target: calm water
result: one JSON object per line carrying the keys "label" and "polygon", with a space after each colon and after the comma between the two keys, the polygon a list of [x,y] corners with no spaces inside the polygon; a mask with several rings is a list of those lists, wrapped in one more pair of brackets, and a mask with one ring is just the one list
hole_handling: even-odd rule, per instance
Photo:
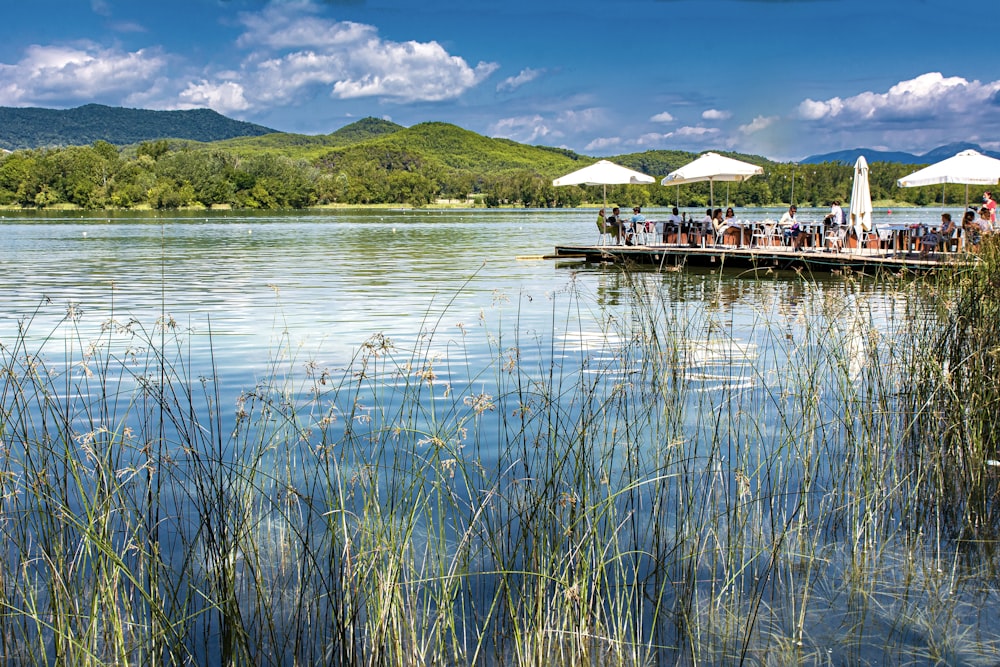
{"label": "calm water", "polygon": [[[240,392],[251,388],[277,358],[300,369],[307,363],[330,369],[347,369],[364,341],[379,333],[403,349],[413,349],[424,332],[436,333],[430,354],[449,359],[449,372],[476,375],[497,356],[489,336],[516,331],[535,343],[522,346],[522,355],[552,356],[552,337],[563,355],[607,344],[606,323],[633,302],[635,285],[617,267],[538,259],[559,244],[590,243],[597,239],[593,211],[508,210],[498,211],[351,211],[301,214],[204,213],[83,215],[5,215],[0,253],[0,340],[9,345],[30,316],[29,338],[44,349],[47,363],[57,365],[69,350],[96,339],[108,322],[136,322],[150,337],[160,316],[171,318],[185,337],[185,356],[193,377],[215,375],[222,391],[222,406],[234,405]],[[859,293],[839,276],[821,275],[805,281],[793,272],[761,280],[735,273],[694,272],[659,275],[651,271],[639,275],[653,289],[662,291],[674,315],[694,328],[721,327],[744,359],[759,364],[762,378],[785,362],[781,359],[754,360],[756,338],[774,335],[758,325],[763,320],[783,328],[782,336],[805,337],[803,314],[820,309],[831,294],[891,322],[900,303],[894,293],[871,287]],[[876,212],[876,223],[938,219],[939,210]],[[695,364],[731,357],[713,341],[694,350]],[[781,210],[746,210],[741,218],[778,218]],[[799,219],[820,219],[826,210],[802,210]],[[70,312],[77,318],[73,328],[60,324]],[[651,219],[667,211],[646,210]],[[460,338],[461,355],[453,354]]]}
{"label": "calm water", "polygon": [[[467,381],[489,394],[489,379],[475,380],[498,356],[498,336],[519,341],[522,362],[537,363],[540,370],[565,358],[576,367],[587,352],[626,343],[614,336],[649,326],[639,320],[608,328],[608,321],[630,318],[637,287],[648,285],[661,307],[692,333],[688,381],[695,400],[709,401],[720,389],[764,410],[779,397],[787,347],[773,345],[773,340],[805,340],[804,353],[832,337],[858,347],[849,357],[878,357],[849,335],[850,317],[828,307],[833,302],[864,316],[884,332],[889,346],[894,332],[905,325],[906,303],[892,287],[830,275],[805,278],[793,272],[757,279],[736,273],[703,272],[625,275],[618,268],[537,259],[558,244],[590,243],[597,237],[593,211],[398,211],[250,215],[241,213],[74,215],[5,215],[0,256],[0,342],[9,347],[30,318],[27,339],[56,367],[67,351],[98,337],[109,319],[151,330],[162,315],[173,319],[189,341],[185,356],[192,376],[218,377],[223,415],[230,415],[240,393],[271,373],[276,358],[300,370],[308,364],[335,369],[349,369],[361,345],[372,336],[382,333],[403,349],[420,347],[425,332],[435,332],[427,351],[438,359],[443,383]],[[936,222],[940,210],[876,211],[876,222]],[[611,382],[631,376],[626,366],[597,362],[582,371],[605,374]],[[779,217],[781,210],[740,211],[746,218]],[[800,210],[800,219],[819,219],[826,211]],[[767,432],[750,434],[767,447]],[[76,320],[73,328],[62,323],[69,311]],[[652,219],[666,212],[646,211]]]}
{"label": "calm water", "polygon": [[[205,333],[210,322],[213,336],[226,342],[216,353],[234,385],[270,354],[277,332],[284,332],[331,360],[349,358],[351,350],[373,333],[410,337],[422,329],[425,317],[447,311],[446,323],[472,322],[499,298],[515,298],[522,324],[551,326],[551,298],[575,278],[580,288],[614,304],[616,271],[521,257],[548,254],[556,244],[593,242],[596,237],[592,211],[352,211],[316,214],[120,214],[96,217],[83,215],[5,215],[2,221],[3,243],[0,247],[0,338],[6,340],[17,331],[17,324],[47,300],[32,330],[40,334],[75,304],[84,313],[83,324],[94,326],[113,315],[118,321],[134,317],[149,328],[165,312],[181,326]],[[939,211],[876,212],[876,222],[937,219]],[[750,283],[735,275],[722,278],[737,294]],[[707,281],[717,285],[719,277],[690,276],[692,294]],[[740,211],[748,217],[779,216],[780,210]],[[821,217],[823,210],[800,212],[801,218]]]}

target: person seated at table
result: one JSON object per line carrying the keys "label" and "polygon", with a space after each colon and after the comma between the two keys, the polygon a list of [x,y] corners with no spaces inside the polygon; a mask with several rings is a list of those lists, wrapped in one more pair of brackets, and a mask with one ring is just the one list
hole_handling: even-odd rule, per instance
{"label": "person seated at table", "polygon": [[627,227],[627,223],[622,219],[619,207],[613,207],[611,216],[606,218],[606,224],[609,228],[613,228],[612,234],[614,235],[617,243],[621,242],[621,239],[628,240]]}
{"label": "person seated at table", "polygon": [[632,234],[644,233],[647,231],[646,226],[646,217],[641,213],[641,209],[638,205],[633,208],[633,214],[630,219]]}
{"label": "person seated at table", "polygon": [[666,220],[662,230],[662,238],[664,243],[669,243],[669,237],[672,233],[676,235],[675,242],[679,244],[681,239],[681,231],[684,220],[680,217],[678,207],[674,207]]}
{"label": "person seated at table", "polygon": [[736,245],[741,247],[745,245],[749,242],[749,230],[744,228],[739,222],[732,207],[728,207],[725,214],[724,221],[726,225],[726,229],[725,234],[735,238],[737,242]]}
{"label": "person seated at table", "polygon": [[980,221],[972,211],[968,211],[963,218],[962,225],[966,239],[967,246],[971,252],[978,252],[982,240],[983,228]]}
{"label": "person seated at table", "polygon": [[800,224],[796,219],[785,232],[788,237],[793,250],[801,250],[806,237],[805,231],[801,228]]}
{"label": "person seated at table", "polygon": [[825,225],[838,227],[845,224],[845,216],[839,200],[834,200],[831,205],[831,211],[825,216],[823,221]]}
{"label": "person seated at table", "polygon": [[927,259],[930,253],[936,251],[941,239],[941,236],[935,228],[929,228],[920,238],[920,250],[919,257],[922,259]]}
{"label": "person seated at table", "polygon": [[779,226],[783,231],[783,236],[789,241],[793,240],[790,232],[793,225],[801,235],[801,232],[798,221],[796,217],[797,212],[797,208],[795,205],[791,205],[787,211],[782,216],[779,221]]}
{"label": "person seated at table", "polygon": [[630,218],[627,214],[623,215],[618,207],[613,207],[613,216],[617,222],[620,230],[620,234],[624,245],[630,246],[634,245],[635,239],[635,230]]}
{"label": "person seated at table", "polygon": [[631,218],[631,221],[636,228],[638,228],[638,223],[642,223],[644,224],[646,220],[644,215],[641,214],[641,209],[638,205],[633,208],[633,214]]}
{"label": "person seated at table", "polygon": [[600,234],[608,234],[613,237],[615,245],[617,245],[619,240],[619,232],[620,230],[617,224],[613,222],[613,218],[606,218],[605,209],[601,208],[598,213],[597,226]]}
{"label": "person seated at table", "polygon": [[948,251],[952,241],[957,241],[957,235],[958,227],[953,221],[950,213],[941,213],[941,223],[938,231],[939,237],[939,246],[943,245],[943,250]]}
{"label": "person seated at table", "polygon": [[712,209],[709,208],[699,222],[695,222],[693,214],[690,220],[691,227],[688,236],[688,242],[690,246],[695,247],[699,245],[705,246],[705,239],[713,237],[713,222]]}
{"label": "person seated at table", "polygon": [[726,224],[724,218],[724,214],[722,208],[716,208],[711,213],[712,220],[711,223],[711,230],[716,241],[725,241],[724,233],[726,228]]}
{"label": "person seated at table", "polygon": [[994,228],[992,218],[992,211],[985,206],[980,208],[978,221],[982,232],[987,233],[994,231]]}

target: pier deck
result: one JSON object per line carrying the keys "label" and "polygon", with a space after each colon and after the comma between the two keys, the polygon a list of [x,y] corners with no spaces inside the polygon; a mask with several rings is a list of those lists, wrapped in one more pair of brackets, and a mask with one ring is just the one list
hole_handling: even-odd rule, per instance
{"label": "pier deck", "polygon": [[691,266],[717,268],[721,267],[744,268],[763,270],[804,270],[829,272],[847,269],[872,273],[880,271],[902,271],[925,272],[974,261],[974,255],[953,252],[933,253],[926,259],[919,258],[919,252],[897,252],[893,250],[846,248],[837,253],[819,248],[805,248],[797,250],[782,246],[746,247],[720,246],[694,247],[684,245],[656,244],[631,246],[601,245],[578,245],[556,246],[554,258],[580,258],[590,262],[631,263],[668,267]]}

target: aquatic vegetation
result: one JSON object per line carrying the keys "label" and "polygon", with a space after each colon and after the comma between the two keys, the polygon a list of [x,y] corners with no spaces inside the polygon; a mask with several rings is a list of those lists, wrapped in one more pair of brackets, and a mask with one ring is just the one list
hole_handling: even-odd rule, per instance
{"label": "aquatic vegetation", "polygon": [[[943,278],[849,277],[822,290],[802,279],[734,285],[721,282],[694,296],[678,273],[611,273],[614,290],[588,295],[573,281],[550,302],[567,313],[565,330],[523,331],[518,326],[519,296],[499,294],[478,322],[445,326],[446,312],[428,314],[422,332],[406,339],[375,334],[343,368],[299,356],[288,337],[256,384],[227,406],[218,388],[221,369],[196,377],[185,362],[192,340],[167,319],[147,330],[138,322],[109,322],[95,341],[79,336],[75,313],[41,342],[26,334],[0,348],[0,495],[3,543],[0,595],[0,651],[21,664],[457,664],[974,663],[991,660],[1000,639],[998,620],[978,611],[996,601],[997,494],[995,293],[1000,267],[988,242],[980,265]],[[866,280],[879,280],[890,298],[875,307],[864,295]],[[470,353],[468,338],[479,336],[490,346],[488,362]],[[733,301],[752,304],[737,326]],[[66,358],[51,358],[52,341],[60,341]],[[612,292],[627,302],[603,308]]]}

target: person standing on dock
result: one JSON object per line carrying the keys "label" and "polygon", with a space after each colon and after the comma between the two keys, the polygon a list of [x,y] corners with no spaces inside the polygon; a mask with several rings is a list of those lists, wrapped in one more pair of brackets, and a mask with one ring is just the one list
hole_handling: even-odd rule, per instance
{"label": "person standing on dock", "polygon": [[997,223],[996,213],[997,203],[992,197],[992,193],[989,191],[983,193],[983,205],[990,213],[989,221],[992,227],[995,228]]}

